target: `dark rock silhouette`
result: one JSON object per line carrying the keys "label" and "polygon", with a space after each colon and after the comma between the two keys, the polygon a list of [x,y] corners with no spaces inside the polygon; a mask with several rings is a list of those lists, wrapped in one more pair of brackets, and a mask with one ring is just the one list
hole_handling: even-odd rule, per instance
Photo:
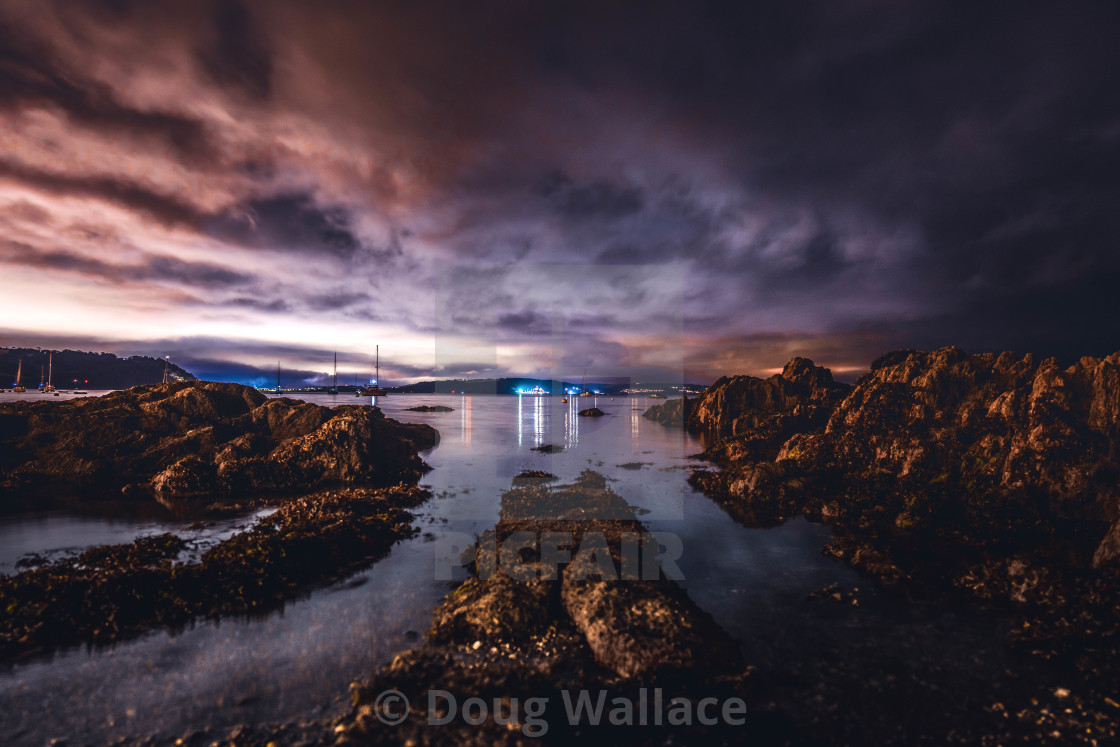
{"label": "dark rock silhouette", "polygon": [[605,415],[603,411],[598,408],[593,407],[579,411],[577,416],[586,417],[601,417]]}

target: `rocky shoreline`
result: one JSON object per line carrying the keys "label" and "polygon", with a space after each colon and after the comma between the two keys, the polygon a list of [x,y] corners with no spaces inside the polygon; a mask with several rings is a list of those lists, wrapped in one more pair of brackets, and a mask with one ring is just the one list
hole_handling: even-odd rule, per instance
{"label": "rocky shoreline", "polygon": [[385,418],[377,408],[356,406],[329,408],[289,399],[270,399],[246,386],[205,382],[178,382],[134,388],[100,397],[56,403],[0,404],[0,482],[5,510],[50,506],[56,493],[93,497],[112,494],[133,501],[155,500],[184,515],[204,517],[256,505],[280,504],[278,510],[206,551],[196,563],[179,560],[186,543],[174,534],[144,537],[127,544],[95,547],[72,557],[0,577],[0,662],[83,643],[104,644],[157,627],[179,628],[197,618],[266,613],[308,589],[348,574],[385,554],[394,543],[415,533],[409,511],[430,496],[414,484],[427,468],[417,453],[436,444],[439,434],[429,426],[405,424]]}
{"label": "rocky shoreline", "polygon": [[348,405],[331,408],[287,398],[270,398],[247,386],[210,382],[179,382],[131,388],[102,396],[60,402],[0,403],[0,512],[39,507],[61,495],[78,496],[79,501],[109,496],[156,500],[174,510],[191,512],[220,500],[240,500],[250,496],[305,494],[318,489],[350,484],[388,485],[415,481],[428,469],[417,453],[436,445],[439,433],[428,425],[406,424],[385,418],[377,407]]}
{"label": "rocky shoreline", "polygon": [[[1118,645],[1115,464],[1120,404],[1120,355],[1063,368],[1028,358],[971,356],[951,348],[930,353],[906,351],[885,356],[854,387],[835,382],[827,370],[796,358],[775,378],[723,378],[697,399],[669,401],[646,412],[651,419],[713,435],[705,455],[719,470],[697,469],[689,479],[748,527],[769,526],[799,515],[835,528],[825,553],[875,578],[891,595],[939,612],[915,626],[897,606],[868,628],[853,617],[867,599],[857,587],[825,586],[803,601],[836,629],[782,619],[771,629],[772,641],[735,641],[688,594],[666,566],[645,567],[640,550],[658,542],[602,476],[588,470],[567,485],[545,471],[523,471],[502,495],[499,520],[465,555],[470,575],[436,607],[426,639],[351,687],[351,708],[332,719],[192,732],[182,744],[610,744],[901,744],[1107,743],[1116,739]],[[415,452],[433,441],[428,428],[400,424],[359,408],[319,408],[198,384],[185,396],[177,384],[136,393],[163,415],[146,459],[78,475],[86,486],[202,508],[209,500],[188,490],[160,491],[160,476],[183,461],[182,442],[207,444],[193,456],[222,481],[215,495],[244,498],[233,476],[250,474],[263,496],[295,486],[293,475],[309,476],[315,488],[187,565],[177,562],[182,542],[170,534],[92,550],[0,580],[0,659],[10,659],[75,643],[111,641],[156,626],[179,626],[196,617],[264,613],[303,591],[365,565],[414,532],[409,509],[428,497],[416,486],[376,484],[423,468]],[[651,696],[742,704],[746,723],[688,724],[569,721],[563,693],[600,692],[622,701],[646,703]],[[0,479],[34,497],[55,460],[79,462],[83,455],[50,418],[0,411],[5,443],[17,445],[18,457]],[[377,463],[333,434],[358,432],[404,456],[403,467]],[[490,704],[489,713],[473,722],[453,713],[432,691]],[[412,709],[398,724],[381,694],[391,690],[410,700]],[[979,616],[992,636],[952,630],[961,617]],[[253,449],[236,459],[237,428],[248,429]],[[545,713],[514,712],[531,698],[552,703]],[[75,411],[84,424],[111,417],[100,410]],[[191,416],[168,427],[182,399]],[[327,487],[347,478],[369,487]]]}
{"label": "rocky shoreline", "polygon": [[1032,356],[970,355],[954,347],[931,352],[897,351],[879,358],[853,388],[835,384],[827,370],[795,358],[779,377],[722,379],[695,400],[681,400],[649,408],[647,418],[711,434],[716,441],[701,455],[719,468],[694,470],[690,481],[747,526],[770,526],[797,514],[832,525],[837,535],[825,553],[902,592],[940,593],[1004,606],[1012,617],[1007,643],[1055,665],[1103,695],[1117,692],[1120,657],[1120,567],[1120,353],[1102,359],[1084,358],[1068,368]]}

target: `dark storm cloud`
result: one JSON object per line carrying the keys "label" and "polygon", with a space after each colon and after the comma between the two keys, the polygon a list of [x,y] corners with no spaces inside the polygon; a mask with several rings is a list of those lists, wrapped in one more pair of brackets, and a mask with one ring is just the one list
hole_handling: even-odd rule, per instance
{"label": "dark storm cloud", "polygon": [[281,299],[271,299],[271,300],[248,297],[238,297],[224,301],[224,305],[239,308],[252,309],[272,313],[285,313],[291,310],[289,303]]}
{"label": "dark storm cloud", "polygon": [[[1064,330],[1074,330],[1078,345],[1102,352],[1120,345],[1120,301],[1103,290],[1120,275],[1117,169],[1120,165],[1120,68],[1112,35],[1119,19],[1115,8],[1028,3],[984,5],[965,14],[949,4],[919,3],[891,8],[872,3],[714,4],[652,6],[637,16],[608,5],[591,20],[577,13],[561,14],[546,28],[532,28],[539,70],[594,91],[621,81],[666,108],[680,128],[710,139],[748,190],[765,195],[770,204],[801,205],[818,215],[816,227],[775,250],[766,225],[752,242],[735,246],[719,237],[727,215],[694,209],[681,241],[665,240],[666,231],[636,229],[605,245],[598,258],[604,263],[695,256],[699,284],[705,271],[731,270],[758,301],[812,304],[826,320],[833,299],[866,297],[869,307],[891,295],[915,297],[908,318],[882,320],[925,345],[966,338],[983,348],[1011,345],[1066,349]],[[917,247],[891,249],[892,234],[913,230]],[[574,189],[564,176],[545,181],[545,195]],[[881,253],[845,248],[877,237],[883,235]],[[861,227],[836,225],[835,213],[860,215]],[[590,202],[609,212],[614,197],[605,190]],[[715,297],[705,305],[729,306],[732,299]],[[649,207],[649,221],[665,213]]]}
{"label": "dark storm cloud", "polygon": [[548,316],[529,310],[524,310],[516,312],[503,313],[497,317],[497,329],[521,335],[533,337],[548,335],[554,331],[553,319]]}
{"label": "dark storm cloud", "polygon": [[145,277],[158,280],[172,281],[187,285],[197,285],[206,287],[240,285],[247,283],[251,279],[248,275],[223,267],[211,264],[198,262],[187,262],[168,257],[154,257],[147,260],[140,272]]}
{"label": "dark storm cloud", "polygon": [[256,100],[267,100],[272,91],[273,59],[267,42],[262,36],[245,5],[237,0],[216,0],[213,4],[214,8],[213,15],[215,38],[195,51],[198,63],[207,76],[221,87],[228,88]]}
{"label": "dark storm cloud", "polygon": [[207,229],[211,235],[226,240],[261,248],[302,252],[311,255],[325,255],[343,259],[351,258],[361,246],[361,242],[352,229],[350,213],[342,207],[319,207],[311,193],[301,192],[251,200],[242,205],[227,210],[223,215],[208,221]]}
{"label": "dark storm cloud", "polygon": [[317,311],[328,311],[348,308],[369,301],[369,294],[342,292],[314,295],[307,298],[307,307]]}
{"label": "dark storm cloud", "polygon": [[120,284],[152,281],[208,288],[237,286],[250,283],[251,277],[230,269],[209,263],[185,261],[169,257],[149,257],[140,264],[118,264],[106,262],[80,254],[63,250],[44,250],[17,242],[5,241],[0,243],[0,257],[7,264],[75,273],[90,278]]}
{"label": "dark storm cloud", "polygon": [[172,113],[140,110],[122,103],[110,86],[91,79],[65,64],[46,42],[36,38],[27,28],[18,26],[14,20],[0,16],[0,108],[11,110],[32,106],[53,106],[63,111],[74,124],[110,133],[125,133],[141,142],[157,139],[171,146],[182,158],[194,161],[209,157],[212,153],[204,125],[198,120]]}
{"label": "dark storm cloud", "polygon": [[194,226],[206,220],[204,215],[191,205],[128,180],[114,177],[59,174],[37,170],[14,161],[0,158],[0,179],[19,183],[37,190],[60,196],[91,198],[108,202],[143,213],[166,225]]}
{"label": "dark storm cloud", "polygon": [[633,187],[621,187],[602,181],[585,184],[576,184],[561,172],[553,172],[546,177],[540,188],[541,193],[563,217],[573,220],[603,219],[608,220],[623,217],[640,211],[643,206],[643,196],[641,190]]}

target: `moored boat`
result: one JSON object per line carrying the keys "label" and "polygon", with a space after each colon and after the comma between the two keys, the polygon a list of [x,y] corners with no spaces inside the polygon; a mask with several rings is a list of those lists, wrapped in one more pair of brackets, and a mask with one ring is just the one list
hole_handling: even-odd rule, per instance
{"label": "moored boat", "polygon": [[40,384],[40,390],[45,393],[55,392],[56,389],[53,385],[53,352],[49,359],[48,372],[45,384]]}
{"label": "moored boat", "polygon": [[21,385],[22,367],[22,360],[20,360],[17,367],[17,371],[15,381],[12,387],[11,391],[17,393],[26,393],[26,388]]}
{"label": "moored boat", "polygon": [[376,346],[375,361],[375,369],[374,376],[369,386],[365,386],[359,387],[356,396],[384,396],[388,394],[388,390],[380,385],[379,368],[379,345]]}

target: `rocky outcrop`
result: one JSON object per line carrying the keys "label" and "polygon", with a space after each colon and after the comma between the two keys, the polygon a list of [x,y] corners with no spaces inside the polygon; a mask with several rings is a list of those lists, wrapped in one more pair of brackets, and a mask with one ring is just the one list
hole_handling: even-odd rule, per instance
{"label": "rocky outcrop", "polygon": [[601,417],[606,414],[598,408],[594,407],[578,411],[578,416],[583,417]]}
{"label": "rocky outcrop", "polygon": [[[808,477],[807,487],[831,497],[825,502],[806,496],[806,505],[827,515],[836,523],[892,526],[899,534],[933,534],[971,547],[988,546],[1027,550],[1057,543],[1073,565],[1089,565],[1110,524],[1120,517],[1120,353],[1104,359],[1086,358],[1064,369],[1051,359],[1039,362],[1032,356],[970,355],[954,347],[929,353],[906,351],[882,357],[834,412],[823,432],[801,434],[789,440],[777,456],[777,463],[790,462]],[[1108,551],[1099,554],[1097,565],[1108,562]]]}
{"label": "rocky outcrop", "polygon": [[429,426],[404,424],[385,418],[379,409],[365,406],[326,407],[290,399],[269,399],[249,386],[208,382],[178,382],[134,388],[100,397],[58,402],[14,403],[0,404],[0,487],[10,503],[50,493],[152,495],[166,503],[266,493],[308,492],[335,483],[389,484],[415,480],[426,468],[416,452],[434,446],[439,434]]}
{"label": "rocky outcrop", "polygon": [[751,376],[722,377],[692,401],[686,397],[650,407],[643,416],[667,424],[681,424],[690,430],[709,434],[722,438],[737,436],[781,436],[823,425],[833,409],[850,390],[850,386],[835,382],[830,371],[804,358],[794,358],[785,367],[782,373],[763,379]]}
{"label": "rocky outcrop", "polygon": [[882,356],[825,418],[786,419],[776,429],[768,393],[740,399],[742,410],[720,411],[713,395],[708,420],[734,432],[704,452],[721,466],[719,471],[698,470],[689,479],[744,524],[762,527],[799,514],[833,525],[836,533],[823,552],[889,585],[939,594],[964,594],[1008,608],[1008,643],[1057,667],[1090,692],[1115,692],[1120,686],[1120,621],[1115,602],[1120,593],[1120,355],[1083,359],[1066,367],[1030,356],[973,354],[951,347],[929,352],[902,350]]}
{"label": "rocky outcrop", "polygon": [[668,426],[683,426],[688,422],[688,418],[692,405],[692,400],[688,399],[687,395],[682,395],[680,399],[673,399],[660,404],[651,406],[643,413],[643,417]]}
{"label": "rocky outcrop", "polygon": [[[693,482],[719,498],[738,516],[750,521],[805,513],[846,529],[872,546],[836,550],[844,558],[873,558],[880,570],[894,563],[898,578],[936,566],[936,557],[962,566],[1029,553],[1038,562],[1076,568],[1114,565],[1118,556],[1115,524],[1120,517],[1120,353],[1103,359],[1084,358],[1069,368],[1028,355],[971,355],[950,346],[930,353],[906,350],[884,355],[816,428],[811,416],[783,440],[776,454],[751,445],[774,443],[772,421],[760,415],[768,401],[763,397],[740,399],[745,410],[730,409],[718,422],[747,425],[744,433],[716,444],[706,453],[723,467],[721,472],[694,474]],[[815,375],[809,386],[820,387],[829,380]],[[956,577],[960,569],[942,569]]]}

